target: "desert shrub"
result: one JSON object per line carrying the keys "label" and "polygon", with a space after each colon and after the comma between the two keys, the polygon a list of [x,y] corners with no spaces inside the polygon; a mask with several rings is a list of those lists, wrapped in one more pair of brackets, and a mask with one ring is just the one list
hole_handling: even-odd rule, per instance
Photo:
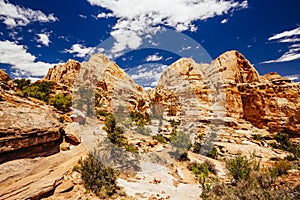
{"label": "desert shrub", "polygon": [[34,83],[29,85],[23,86],[23,92],[25,96],[29,96],[43,101],[47,103],[49,102],[49,94],[53,92],[53,83],[51,82],[41,82],[37,83]]}
{"label": "desert shrub", "polygon": [[218,152],[215,146],[213,146],[213,147],[210,151],[207,156],[208,157],[215,159],[217,159],[218,155]]}
{"label": "desert shrub", "polygon": [[290,200],[294,199],[290,188],[278,188],[274,187],[275,180],[271,176],[266,173],[255,171],[251,171],[250,175],[247,179],[243,179],[237,182],[228,184],[222,183],[218,183],[212,186],[210,191],[208,192],[206,199],[213,200],[217,199],[222,200],[230,200],[234,199],[253,200],[253,199],[260,200],[277,200],[281,199]]}
{"label": "desert shrub", "polygon": [[288,134],[284,133],[279,133],[275,135],[274,139],[278,142],[280,143],[279,149],[280,148],[284,150],[287,150],[290,145],[290,139]]}
{"label": "desert shrub", "polygon": [[171,141],[171,145],[177,149],[173,152],[171,152],[171,156],[176,157],[179,161],[183,161],[188,160],[188,156],[187,151],[190,149],[191,145],[191,141],[188,135],[183,132],[179,131],[180,132],[174,131],[172,134]]}
{"label": "desert shrub", "polygon": [[274,138],[277,142],[278,143],[275,143],[271,144],[273,148],[275,148],[290,152],[291,154],[292,152],[292,156],[288,156],[288,160],[296,160],[300,158],[300,150],[299,145],[291,142],[290,139],[289,135],[285,133],[279,133],[275,135]]}
{"label": "desert shrub", "polygon": [[49,103],[59,110],[64,111],[62,112],[66,112],[69,111],[71,106],[72,106],[72,97],[70,96],[66,96],[62,94],[58,94],[56,95],[52,98],[50,98]]}
{"label": "desert shrub", "polygon": [[199,174],[204,173],[207,177],[209,173],[217,174],[215,173],[217,172],[214,164],[208,160],[206,160],[202,163],[193,162],[188,165],[188,169],[193,172],[196,176],[201,175]]}
{"label": "desert shrub", "polygon": [[238,181],[242,179],[246,179],[249,178],[250,173],[251,169],[251,164],[249,160],[244,156],[238,155],[238,156],[232,159],[227,160],[226,162],[226,166],[228,170],[230,175],[234,178],[234,180]]}
{"label": "desert shrub", "polygon": [[189,135],[188,135],[183,132],[179,131],[180,132],[175,132],[172,137],[171,140],[172,147],[173,146],[177,148],[184,149],[189,149],[191,146],[191,141]]}
{"label": "desert shrub", "polygon": [[137,125],[142,127],[147,124],[151,121],[150,116],[146,113],[147,114],[143,114],[137,111],[132,112],[130,114],[130,118],[131,116],[132,121],[136,122]]}
{"label": "desert shrub", "polygon": [[96,113],[97,116],[101,116],[105,117],[109,115],[111,115],[111,114],[103,110],[98,110]]}
{"label": "desert shrub", "polygon": [[180,125],[180,122],[178,121],[173,120],[169,120],[169,121],[171,125],[171,127],[176,128]]}
{"label": "desert shrub", "polygon": [[120,127],[118,126],[114,117],[111,113],[110,115],[106,116],[104,129],[107,133],[108,134],[107,136],[108,138],[111,142],[112,143],[118,147],[119,147],[123,148],[132,153],[137,153],[138,151],[139,150],[135,147],[131,145],[129,145],[124,135],[124,130]]}
{"label": "desert shrub", "polygon": [[26,86],[29,86],[31,83],[32,82],[28,79],[21,78],[23,79],[16,79],[15,78],[14,83],[16,83],[16,87],[21,90],[24,90],[22,89]]}
{"label": "desert shrub", "polygon": [[259,134],[255,134],[254,136],[253,134],[253,139],[259,141],[263,139]]}
{"label": "desert shrub", "polygon": [[104,165],[97,157],[96,153],[95,152],[91,153],[90,151],[87,158],[83,160],[79,160],[79,166],[74,169],[79,172],[83,181],[84,185],[86,189],[91,191],[102,198],[112,195],[115,191],[117,187],[116,185],[116,181],[118,173],[117,171],[110,167]]}
{"label": "desert shrub", "polygon": [[275,178],[282,175],[287,174],[287,171],[291,169],[291,166],[289,162],[285,160],[279,160],[274,163],[273,168],[272,166],[269,170],[271,176]]}
{"label": "desert shrub", "polygon": [[158,134],[152,137],[152,138],[162,143],[167,143],[167,141],[165,137],[161,134]]}

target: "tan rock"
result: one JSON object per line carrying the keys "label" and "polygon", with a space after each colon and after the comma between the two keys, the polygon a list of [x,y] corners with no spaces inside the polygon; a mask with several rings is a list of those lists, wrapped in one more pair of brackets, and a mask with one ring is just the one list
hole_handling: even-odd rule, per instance
{"label": "tan rock", "polygon": [[70,141],[70,143],[77,145],[81,143],[81,137],[80,132],[81,134],[81,128],[79,124],[79,123],[74,122],[69,124],[64,128],[64,131],[66,136],[66,140],[67,142]]}

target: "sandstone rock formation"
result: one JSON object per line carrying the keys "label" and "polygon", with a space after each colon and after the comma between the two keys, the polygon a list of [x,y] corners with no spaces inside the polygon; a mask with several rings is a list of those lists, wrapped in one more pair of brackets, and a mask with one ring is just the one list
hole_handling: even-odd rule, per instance
{"label": "sandstone rock formation", "polygon": [[[71,90],[73,91],[73,97],[82,98],[83,89],[87,92],[83,95],[87,95],[86,98],[90,98],[87,93],[91,92],[91,93],[95,94],[95,107],[106,111],[113,112],[111,111],[117,112],[120,107],[126,107],[129,111],[138,110],[144,113],[149,107],[148,98],[146,93],[141,86],[135,84],[131,78],[117,65],[109,60],[102,54],[96,54],[91,56],[88,62],[79,63],[78,61],[70,60],[65,64],[61,65],[57,65],[49,70],[48,74],[43,78],[46,80],[54,81],[59,84],[70,86],[72,86]],[[73,105],[81,110],[79,106]]]}
{"label": "sandstone rock formation", "polygon": [[62,127],[55,113],[47,106],[42,104],[40,105],[11,94],[5,91],[0,91],[0,113],[0,162],[4,162],[8,160],[25,157],[32,157],[52,154],[59,151],[57,142],[60,140]]}
{"label": "sandstone rock formation", "polygon": [[166,115],[180,116],[185,119],[189,114],[193,118],[203,121],[211,122],[215,119],[220,120],[225,120],[222,124],[227,124],[226,119],[234,120],[236,124],[239,119],[244,119],[248,121],[259,128],[263,128],[273,132],[286,132],[292,135],[300,133],[299,109],[300,105],[300,84],[288,80],[275,73],[268,74],[261,77],[255,69],[245,57],[236,51],[230,51],[223,54],[216,59],[209,65],[201,65],[196,63],[191,59],[181,59],[170,66],[163,74],[157,87],[149,93],[151,101],[154,105],[163,105]]}
{"label": "sandstone rock formation", "polygon": [[[188,134],[193,143],[198,135],[213,136],[209,142],[217,148],[220,161],[189,151],[187,155],[191,161],[202,162],[207,159],[216,165],[218,175],[222,180],[226,180],[226,169],[222,159],[233,157],[239,153],[248,156],[255,152],[257,156],[264,164],[274,159],[284,159],[291,153],[272,148],[267,141],[258,141],[252,138],[256,135],[270,137],[279,132],[286,132],[295,138],[299,138],[300,128],[300,84],[283,78],[278,73],[272,73],[261,76],[244,56],[236,51],[230,51],[221,55],[210,64],[199,64],[189,58],[181,58],[164,71],[156,88],[147,93],[138,85],[117,65],[101,54],[92,55],[88,62],[81,63],[73,60],[54,66],[43,79],[55,83],[55,93],[73,94],[73,112],[63,114],[46,104],[38,100],[18,96],[12,89],[14,84],[11,79],[5,72],[0,70],[0,199],[39,199],[45,196],[49,199],[84,198],[97,198],[87,195],[79,176],[70,171],[80,157],[85,156],[87,152],[106,138],[107,133],[102,129],[103,125],[93,118],[95,111],[112,112],[122,120],[126,120],[132,110],[150,114],[153,118],[151,124],[146,124],[143,130],[150,129],[150,135],[136,133],[139,131],[123,126],[128,144],[138,147],[139,157],[148,159],[141,161],[141,168],[147,168],[147,173],[140,173],[134,177],[119,177],[118,184],[133,198],[169,198],[178,197],[194,199],[198,197],[201,191],[193,175],[187,168],[187,162],[176,161],[170,165],[164,165],[165,157],[171,156],[169,151],[175,148],[168,142],[164,143],[153,137],[159,133],[169,141],[173,133],[180,130]],[[78,145],[71,148],[66,142]],[[157,163],[150,163],[151,159],[158,160]],[[64,124],[59,120],[60,116],[64,118]],[[66,151],[59,151],[62,147]],[[135,124],[130,122],[130,127]]]}

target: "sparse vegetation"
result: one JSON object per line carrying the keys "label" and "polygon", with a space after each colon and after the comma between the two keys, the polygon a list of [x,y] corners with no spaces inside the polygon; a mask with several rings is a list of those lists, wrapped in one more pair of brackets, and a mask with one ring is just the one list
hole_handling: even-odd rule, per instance
{"label": "sparse vegetation", "polygon": [[[238,155],[237,157],[226,161],[226,166],[230,174],[233,178],[233,181],[230,183],[216,183],[212,186],[210,190],[203,190],[201,197],[204,199],[214,200],[215,199],[227,200],[236,199],[250,200],[254,199],[261,200],[270,200],[285,199],[290,200],[294,199],[293,195],[293,190],[288,187],[282,187],[278,188],[274,186],[276,180],[274,176],[269,172],[265,172],[259,171],[260,167],[259,163],[252,159],[248,159],[244,156]],[[280,162],[282,163],[275,164],[275,168],[278,173],[277,169],[281,169],[286,170],[286,163]]]}
{"label": "sparse vegetation", "polygon": [[66,96],[62,94],[58,94],[56,95],[52,98],[50,98],[49,103],[59,110],[64,111],[62,112],[66,112],[69,111],[71,106],[72,106],[72,97],[70,96]]}
{"label": "sparse vegetation", "polygon": [[161,134],[158,134],[152,137],[152,138],[162,143],[167,143],[167,141],[165,137]]}
{"label": "sparse vegetation", "polygon": [[259,163],[255,162],[257,161],[249,160],[246,156],[242,156],[239,154],[238,156],[232,159],[227,160],[226,162],[226,166],[230,174],[236,182],[237,181],[244,179],[248,179],[252,170],[256,170],[256,172],[259,168]]}
{"label": "sparse vegetation", "polygon": [[87,158],[83,160],[79,160],[79,166],[75,167],[76,171],[80,172],[84,185],[86,189],[91,191],[97,195],[101,198],[104,198],[110,196],[115,193],[115,192],[117,188],[116,184],[116,180],[118,175],[118,172],[112,168],[104,165],[97,157],[97,155],[95,152],[91,153],[90,151]]}
{"label": "sparse vegetation", "polygon": [[129,145],[124,135],[124,130],[120,127],[118,126],[114,117],[111,113],[110,115],[106,116],[104,129],[108,134],[108,138],[112,143],[118,147],[119,147],[123,148],[132,153],[137,153],[138,151],[139,150],[135,147],[131,145]]}
{"label": "sparse vegetation", "polygon": [[215,146],[212,147],[214,148],[212,148],[207,156],[208,157],[215,159],[217,159],[218,155],[218,152]]}
{"label": "sparse vegetation", "polygon": [[151,121],[150,117],[147,113],[143,114],[137,111],[132,112],[130,114],[130,118],[131,116],[132,121],[134,121],[137,125],[142,127],[147,124]]}
{"label": "sparse vegetation", "polygon": [[291,166],[289,162],[285,160],[279,160],[274,163],[273,168],[272,166],[269,170],[270,175],[274,178],[278,178],[277,177],[288,173],[286,172],[291,169]]}
{"label": "sparse vegetation", "polygon": [[208,160],[206,160],[202,163],[193,162],[188,165],[188,169],[193,172],[196,176],[198,176],[202,173],[204,173],[207,177],[209,173],[212,173],[216,175],[216,169],[214,164]]}
{"label": "sparse vegetation", "polygon": [[274,139],[275,139],[277,143],[273,143],[272,146],[274,148],[280,149],[286,151],[287,151],[293,154],[293,155],[288,157],[288,160],[296,160],[300,158],[300,149],[299,144],[292,143],[288,134],[284,133],[279,133],[275,135]]}
{"label": "sparse vegetation", "polygon": [[191,141],[188,135],[183,132],[179,131],[178,133],[177,131],[173,133],[171,139],[171,145],[176,148],[176,151],[174,152],[172,152],[173,157],[177,157],[177,159],[181,161],[188,160],[187,153],[191,146]]}

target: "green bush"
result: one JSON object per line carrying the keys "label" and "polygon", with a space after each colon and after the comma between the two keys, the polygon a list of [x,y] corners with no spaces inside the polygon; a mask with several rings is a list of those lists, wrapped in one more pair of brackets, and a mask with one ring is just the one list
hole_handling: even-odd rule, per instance
{"label": "green bush", "polygon": [[104,130],[107,132],[108,136],[107,136],[108,138],[111,142],[112,143],[118,147],[119,147],[123,148],[132,153],[138,153],[138,149],[135,147],[131,145],[129,145],[124,135],[124,130],[120,127],[118,126],[114,117],[112,114],[108,114],[110,115],[106,116]]}
{"label": "green bush", "polygon": [[15,78],[14,83],[16,83],[16,87],[21,90],[24,90],[22,89],[26,86],[29,86],[31,83],[32,82],[28,79],[21,78],[23,79],[16,79]]}
{"label": "green bush", "polygon": [[212,148],[207,156],[208,157],[215,159],[217,159],[218,155],[218,152],[215,146],[212,147],[214,148]]}
{"label": "green bush", "polygon": [[49,103],[59,110],[64,111],[62,112],[66,112],[69,111],[71,106],[72,106],[72,97],[70,96],[65,96],[62,94],[58,94],[56,95],[52,98],[50,98]]}
{"label": "green bush", "polygon": [[249,160],[244,156],[238,155],[237,157],[226,161],[226,166],[230,174],[234,179],[234,180],[238,181],[242,179],[246,179],[249,178],[250,173],[252,168],[251,169],[251,164]]}
{"label": "green bush", "polygon": [[273,168],[272,166],[269,170],[271,176],[275,178],[282,175],[287,174],[287,171],[291,169],[291,166],[289,162],[285,160],[279,160],[274,163]]}
{"label": "green bush", "polygon": [[83,160],[79,160],[79,166],[74,169],[79,172],[80,172],[85,188],[93,192],[97,195],[102,198],[104,198],[113,194],[114,194],[117,188],[116,183],[118,172],[116,171],[112,168],[104,165],[97,157],[96,153],[95,152],[91,153],[90,151],[87,158]]}
{"label": "green bush", "polygon": [[171,139],[171,142],[172,146],[177,147],[175,148],[188,149],[191,147],[191,141],[189,135],[188,135],[183,132],[179,131],[180,132],[175,132]]}
{"label": "green bush", "polygon": [[266,173],[255,171],[251,171],[250,176],[246,179],[241,180],[238,182],[226,184],[224,183],[218,183],[212,186],[210,191],[208,193],[206,199],[211,200],[216,200],[214,199],[223,200],[230,200],[234,199],[241,200],[239,199],[246,200],[277,200],[281,199],[290,200],[294,199],[292,192],[294,191],[288,187],[282,188],[278,188],[274,187],[275,180],[271,176]]}
{"label": "green bush", "polygon": [[143,114],[137,111],[132,112],[130,114],[130,118],[131,116],[132,121],[136,122],[137,125],[142,127],[147,124],[151,121],[150,116],[146,113],[147,114]]}
{"label": "green bush", "polygon": [[203,173],[206,177],[207,175],[208,177],[209,173],[212,173],[216,175],[216,171],[217,172],[214,164],[208,160],[206,160],[202,163],[193,162],[188,165],[188,169],[193,172],[196,176],[198,176]]}
{"label": "green bush", "polygon": [[288,159],[291,160],[296,160],[300,158],[300,150],[299,145],[291,142],[290,139],[289,135],[285,133],[279,133],[275,135],[274,139],[276,140],[278,144],[275,143],[271,144],[273,148],[275,148],[290,152],[294,155],[291,156],[288,156]]}
{"label": "green bush", "polygon": [[147,136],[150,136],[151,132],[151,129],[140,126],[139,126],[135,128],[135,131],[140,134]]}
{"label": "green bush", "polygon": [[165,137],[161,134],[158,134],[152,137],[152,138],[162,143],[167,143],[167,141]]}
{"label": "green bush", "polygon": [[26,85],[22,87],[24,95],[27,96],[29,96],[43,101],[47,103],[49,102],[49,97],[50,93],[53,93],[53,83],[51,82],[38,82],[40,83],[35,83],[28,85]]}

